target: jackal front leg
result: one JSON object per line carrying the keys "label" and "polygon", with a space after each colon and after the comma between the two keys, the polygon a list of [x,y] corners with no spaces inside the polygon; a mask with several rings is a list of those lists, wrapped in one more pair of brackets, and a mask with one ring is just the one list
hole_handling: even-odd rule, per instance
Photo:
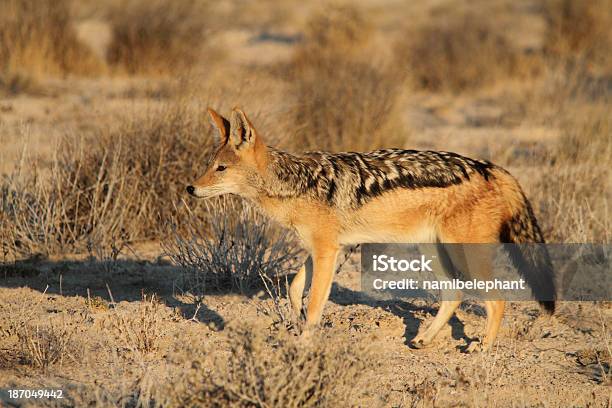
{"label": "jackal front leg", "polygon": [[312,258],[310,255],[306,260],[304,264],[294,278],[289,289],[289,296],[292,307],[297,316],[301,316],[303,312],[303,294],[305,289],[310,286],[312,280],[313,270],[313,263]]}
{"label": "jackal front leg", "polygon": [[338,246],[323,246],[315,247],[312,254],[313,268],[313,275],[306,316],[306,320],[305,333],[316,327],[320,320],[325,303],[328,299],[332,283],[337,255],[338,255]]}

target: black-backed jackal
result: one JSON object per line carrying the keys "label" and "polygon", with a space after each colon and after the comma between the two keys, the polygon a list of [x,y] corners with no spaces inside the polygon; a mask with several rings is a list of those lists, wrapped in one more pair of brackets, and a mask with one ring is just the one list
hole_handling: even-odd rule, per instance
{"label": "black-backed jackal", "polygon": [[[543,238],[530,205],[517,182],[507,171],[487,161],[476,160],[446,152],[387,149],[364,153],[340,153],[310,152],[297,156],[267,146],[244,113],[234,108],[229,121],[209,108],[209,113],[220,135],[219,147],[204,174],[186,189],[191,195],[204,198],[230,193],[238,195],[254,203],[269,216],[297,232],[310,256],[291,284],[289,293],[292,306],[298,314],[302,312],[302,297],[307,280],[312,282],[306,314],[306,332],[318,324],[332,284],[336,260],[340,246],[367,242],[462,243],[542,243]],[[412,344],[417,347],[426,346],[448,321],[462,300],[443,301],[433,323],[413,339]],[[483,346],[490,349],[496,337],[503,316],[505,304],[504,300],[490,300],[484,302],[488,318]],[[546,258],[534,261],[541,276],[526,273],[525,279],[533,289],[554,290],[550,259]],[[543,308],[552,313],[555,301],[542,301]],[[484,270],[475,272],[482,278],[490,277],[490,271]]]}

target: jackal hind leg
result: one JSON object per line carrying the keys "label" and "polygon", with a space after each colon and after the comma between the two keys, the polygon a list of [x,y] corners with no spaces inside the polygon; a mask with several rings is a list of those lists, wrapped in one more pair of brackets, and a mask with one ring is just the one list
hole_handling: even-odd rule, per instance
{"label": "jackal hind leg", "polygon": [[[441,300],[440,307],[432,323],[428,326],[426,330],[420,332],[410,343],[414,348],[422,348],[432,343],[435,338],[440,331],[449,321],[461,303],[462,295],[460,291],[448,290],[443,290],[441,294]],[[420,250],[432,259],[432,269],[435,275],[438,280],[447,280],[452,275],[450,270],[453,268],[451,261],[443,249],[438,244],[428,244]]]}
{"label": "jackal hind leg", "polygon": [[440,331],[448,322],[453,315],[455,311],[461,303],[461,299],[450,301],[442,301],[439,310],[430,326],[423,332],[419,334],[410,342],[413,347],[418,348],[422,348],[432,343],[436,336]]}
{"label": "jackal hind leg", "polygon": [[[493,279],[493,263],[496,251],[496,244],[469,244],[464,246],[462,271],[464,271],[468,278],[484,281],[488,281]],[[504,314],[505,302],[498,290],[491,290],[486,293],[481,294],[484,298],[484,304],[487,315],[487,320],[484,338],[480,344],[471,343],[467,350],[467,352],[474,351],[481,349],[485,351],[490,351],[496,339]],[[452,262],[456,262],[455,257]]]}
{"label": "jackal hind leg", "polygon": [[485,307],[487,314],[487,320],[485,332],[485,335],[482,346],[485,351],[490,351],[495,343],[503,318],[505,307],[505,300],[487,300],[485,303]]}

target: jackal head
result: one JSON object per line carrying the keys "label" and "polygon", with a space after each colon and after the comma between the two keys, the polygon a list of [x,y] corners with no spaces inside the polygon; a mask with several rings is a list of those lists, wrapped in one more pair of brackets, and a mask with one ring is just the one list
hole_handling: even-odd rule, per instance
{"label": "jackal head", "polygon": [[204,174],[192,184],[187,187],[187,192],[195,197],[204,198],[209,198],[225,194],[236,194],[246,198],[254,198],[258,191],[257,186],[262,185],[267,163],[267,149],[261,138],[243,111],[234,107],[228,122],[228,120],[209,108],[208,112],[219,135],[219,146],[212,157]]}

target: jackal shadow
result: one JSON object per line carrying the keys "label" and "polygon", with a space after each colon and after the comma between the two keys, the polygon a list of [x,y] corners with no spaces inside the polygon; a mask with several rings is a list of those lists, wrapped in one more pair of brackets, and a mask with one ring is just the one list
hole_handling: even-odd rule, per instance
{"label": "jackal shadow", "polygon": [[174,307],[185,319],[193,319],[205,324],[211,324],[218,329],[223,329],[225,321],[221,315],[206,306],[205,302],[184,303],[177,295],[185,293],[183,286],[184,271],[170,263],[160,260],[153,262],[138,260],[124,260],[100,261],[93,258],[78,260],[50,260],[40,256],[34,256],[30,258],[10,263],[0,263],[0,287],[9,288],[19,288],[26,287],[41,293],[71,297],[79,296],[88,299],[101,299],[111,305],[125,301],[130,302],[141,301],[147,296],[154,295],[169,307]]}
{"label": "jackal shadow", "polygon": [[[404,343],[409,346],[411,341],[418,333],[422,320],[417,317],[418,314],[426,313],[434,315],[437,313],[437,308],[429,305],[425,306],[420,306],[408,300],[401,299],[385,300],[377,299],[363,292],[353,290],[342,286],[333,282],[330,298],[331,301],[339,305],[345,306],[356,305],[364,305],[372,307],[378,307],[401,318],[405,326],[404,337]],[[466,335],[464,324],[454,315],[449,322],[453,339],[458,340],[463,340],[468,344],[476,340]],[[470,305],[470,311],[479,316],[486,316],[484,309],[479,306]]]}

